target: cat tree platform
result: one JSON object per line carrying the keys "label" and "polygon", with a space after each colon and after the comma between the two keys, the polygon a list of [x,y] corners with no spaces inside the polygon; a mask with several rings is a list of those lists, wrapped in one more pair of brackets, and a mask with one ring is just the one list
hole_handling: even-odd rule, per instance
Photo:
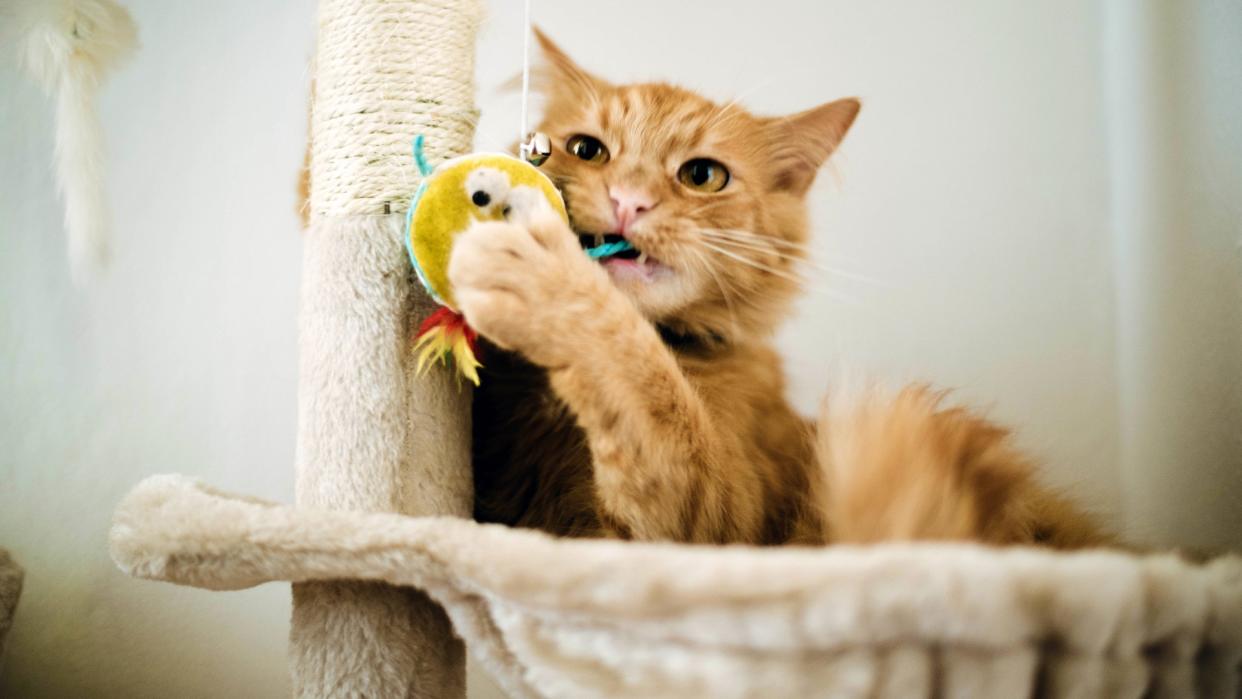
{"label": "cat tree platform", "polygon": [[180,475],[148,477],[119,505],[111,535],[112,555],[122,569],[138,577],[216,590],[240,589],[275,581],[308,582],[347,579],[418,588],[442,605],[469,649],[512,697],[1186,697],[1238,697],[1242,652],[1242,559],[1230,556],[1197,566],[1168,554],[1141,556],[1112,552],[1053,553],[1046,550],[942,544],[809,548],[714,547],[555,539],[542,534],[448,517],[423,517],[297,508],[219,492]]}

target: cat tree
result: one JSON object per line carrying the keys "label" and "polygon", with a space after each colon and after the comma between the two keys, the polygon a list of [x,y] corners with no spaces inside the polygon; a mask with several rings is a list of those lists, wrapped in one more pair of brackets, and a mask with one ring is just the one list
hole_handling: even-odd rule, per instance
{"label": "cat tree", "polygon": [[133,576],[219,590],[290,580],[295,600],[289,651],[297,696],[463,697],[463,640],[508,693],[515,697],[1186,696],[1237,697],[1242,659],[1242,560],[1227,557],[1199,567],[1169,555],[1135,556],[1112,552],[1061,554],[1029,549],[1000,550],[968,545],[903,545],[785,549],[556,540],[542,534],[471,522],[468,393],[458,391],[448,374],[415,380],[407,344],[411,328],[432,306],[412,280],[401,242],[402,210],[418,182],[407,151],[411,135],[425,133],[434,162],[469,151],[473,132],[473,47],[480,11],[475,0],[321,0],[311,139],[311,224],[305,243],[301,316],[297,506],[287,506],[226,494],[180,476],[155,476],[140,483],[117,509],[110,542],[114,561]]}

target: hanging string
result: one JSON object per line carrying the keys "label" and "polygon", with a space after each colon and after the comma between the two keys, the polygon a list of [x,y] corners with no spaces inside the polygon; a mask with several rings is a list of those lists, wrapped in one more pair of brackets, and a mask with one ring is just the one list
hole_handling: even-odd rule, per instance
{"label": "hanging string", "polygon": [[519,136],[519,143],[525,144],[528,137],[528,105],[530,62],[530,38],[532,33],[531,10],[531,0],[525,0],[524,7],[524,37],[521,100],[521,120]]}
{"label": "hanging string", "polygon": [[[531,6],[532,0],[524,0],[524,38],[523,55],[519,147],[521,158],[537,166],[545,160],[550,152],[547,142],[547,137],[542,134],[534,134],[528,131],[528,110],[530,59],[530,40],[532,35]],[[594,259],[603,259],[634,248],[628,240],[615,241],[586,249],[587,254]]]}
{"label": "hanging string", "polygon": [[545,134],[528,132],[528,112],[529,90],[530,60],[530,41],[532,33],[531,8],[531,0],[525,0],[524,47],[522,78],[521,119],[521,130],[519,134],[519,154],[523,160],[538,167],[547,160],[551,153],[550,141]]}

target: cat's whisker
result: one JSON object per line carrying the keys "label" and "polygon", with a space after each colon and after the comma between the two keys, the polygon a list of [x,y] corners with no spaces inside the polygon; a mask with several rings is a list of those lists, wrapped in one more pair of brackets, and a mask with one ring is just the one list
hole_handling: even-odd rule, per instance
{"label": "cat's whisker", "polygon": [[787,245],[782,245],[781,241],[757,236],[750,238],[717,233],[708,229],[699,232],[704,237],[709,237],[714,240],[726,241],[740,245],[746,245],[757,249],[774,252],[786,256],[809,256],[816,252],[813,248]]}
{"label": "cat's whisker", "polygon": [[[701,234],[719,242],[727,241],[765,251],[783,247],[783,250],[772,252],[788,259],[800,259],[805,263],[826,271],[832,271],[856,279],[882,285],[887,282],[845,268],[850,263],[857,264],[857,260],[848,256],[827,254],[818,249],[802,244],[738,230],[702,228],[697,231]],[[825,256],[832,264],[825,266],[818,261]],[[844,267],[841,263],[848,263]]]}
{"label": "cat's whisker", "polygon": [[806,261],[819,254],[817,250],[777,239],[757,235],[743,236],[736,236],[718,229],[702,228],[696,231],[701,236],[719,242],[773,254],[786,259]]}
{"label": "cat's whisker", "polygon": [[715,113],[706,128],[710,130],[716,127],[733,109],[739,105],[741,101],[755,92],[771,85],[775,81],[774,77],[755,84],[751,87],[744,90],[738,94],[731,100],[721,107],[716,108]]}
{"label": "cat's whisker", "polygon": [[730,323],[733,336],[740,334],[740,327],[737,320],[736,310],[733,303],[732,297],[728,291],[719,274],[706,258],[702,250],[695,248],[690,248],[698,262],[701,268],[709,274],[720,291],[730,318]]}
{"label": "cat's whisker", "polygon": [[808,291],[823,293],[843,302],[856,303],[856,299],[836,290],[823,287],[807,285],[807,278],[795,272],[784,270],[767,265],[738,253],[718,246],[705,240],[701,240],[702,245],[718,253],[754,268],[777,277],[793,282]]}
{"label": "cat's whisker", "polygon": [[732,251],[705,240],[700,241],[707,248],[713,250],[730,258],[759,270],[801,284],[807,280],[795,272],[777,268],[741,254],[737,251]]}
{"label": "cat's whisker", "polygon": [[599,90],[599,86],[585,76],[575,71],[573,74],[574,81],[581,87],[585,97],[589,99],[592,103],[597,104],[601,101]]}
{"label": "cat's whisker", "polygon": [[788,257],[796,257],[794,253],[785,252],[769,242],[757,238],[749,240],[720,234],[711,229],[699,229],[697,232],[700,236],[717,241],[761,251],[768,252]]}
{"label": "cat's whisker", "polygon": [[801,259],[802,252],[787,252],[758,240],[742,240],[718,235],[708,230],[698,230],[698,236],[701,241],[719,245],[724,245],[735,251],[744,251],[748,253],[754,253],[751,257],[775,257],[780,261],[796,261]]}
{"label": "cat's whisker", "polygon": [[766,236],[742,229],[733,229],[711,228],[704,227],[698,230],[703,231],[708,231],[721,237],[729,237],[773,246],[806,251],[809,252],[813,249],[808,245],[770,236]]}
{"label": "cat's whisker", "polygon": [[[696,241],[692,244],[685,244],[680,248],[692,256],[696,260],[698,268],[714,276],[719,284],[724,284],[730,289],[736,291],[744,291],[735,284],[736,280],[730,278],[726,275],[722,277],[719,272],[701,245]],[[758,304],[743,295],[742,299],[752,306],[757,308]]]}
{"label": "cat's whisker", "polygon": [[889,286],[886,282],[877,278],[843,269],[836,266],[820,263],[801,254],[791,254],[770,248],[759,242],[745,241],[723,237],[718,237],[709,232],[699,231],[702,236],[719,244],[770,255],[832,275],[852,280],[880,286]]}
{"label": "cat's whisker", "polygon": [[779,260],[786,260],[796,262],[803,261],[803,255],[786,253],[770,246],[760,244],[756,242],[744,241],[717,236],[701,231],[699,237],[733,249],[737,249],[765,257],[775,257]]}
{"label": "cat's whisker", "polygon": [[815,293],[822,294],[831,298],[836,301],[847,304],[856,305],[860,302],[855,297],[835,289],[821,286],[808,286],[803,288],[809,293]]}
{"label": "cat's whisker", "polygon": [[[723,237],[731,237],[736,239],[757,242],[794,250],[799,250],[818,257],[826,255],[821,251],[807,244],[758,234],[748,230],[739,229],[701,228]],[[857,264],[859,260],[849,256],[838,254],[826,254],[829,258],[846,262]]]}

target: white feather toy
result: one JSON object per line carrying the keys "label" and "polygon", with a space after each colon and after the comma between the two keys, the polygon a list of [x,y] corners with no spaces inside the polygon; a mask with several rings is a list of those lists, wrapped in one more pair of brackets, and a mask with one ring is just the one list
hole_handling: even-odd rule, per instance
{"label": "white feather toy", "polygon": [[104,190],[103,136],[94,104],[98,89],[106,74],[133,51],[137,44],[136,28],[128,12],[113,0],[18,0],[10,6],[21,61],[29,73],[56,101],[56,168],[59,187],[64,200],[69,262],[74,279],[81,284],[101,268],[107,257],[110,214]]}

